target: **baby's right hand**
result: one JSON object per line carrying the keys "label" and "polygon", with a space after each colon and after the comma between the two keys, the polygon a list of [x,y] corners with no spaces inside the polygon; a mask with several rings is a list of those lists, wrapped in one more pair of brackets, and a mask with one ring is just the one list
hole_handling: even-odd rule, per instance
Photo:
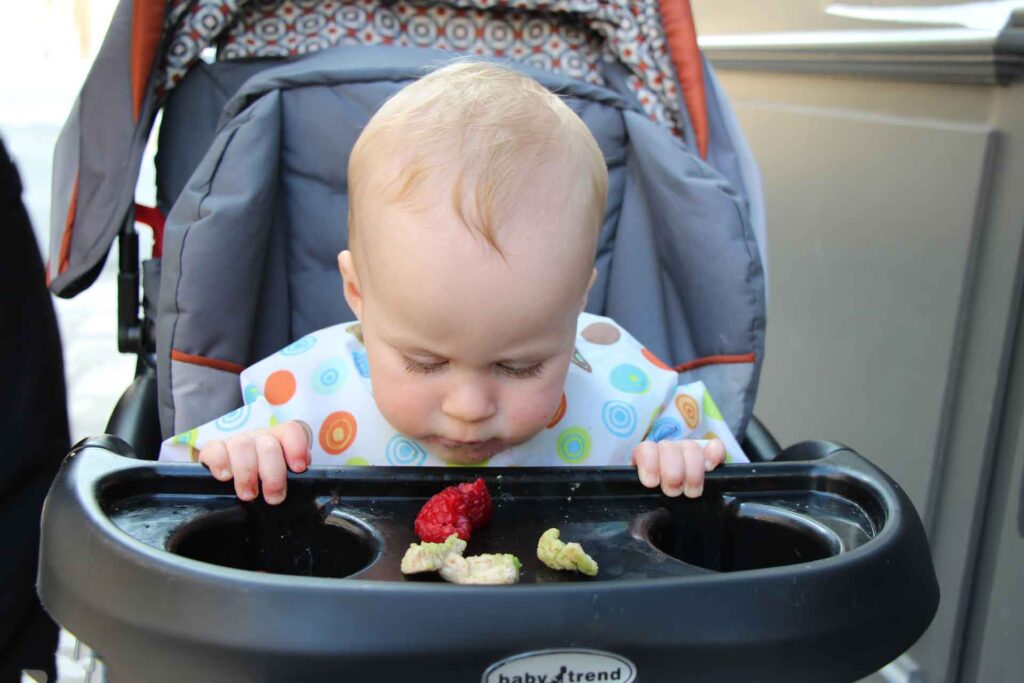
{"label": "baby's right hand", "polygon": [[298,422],[289,421],[268,429],[255,430],[242,433],[225,440],[214,440],[207,443],[200,451],[198,461],[209,469],[215,478],[222,482],[234,479],[235,492],[240,500],[251,501],[258,496],[261,483],[264,498],[268,504],[275,505],[283,501],[286,495],[287,479],[287,470],[298,473],[304,472],[310,464],[310,444],[307,439],[307,432]]}

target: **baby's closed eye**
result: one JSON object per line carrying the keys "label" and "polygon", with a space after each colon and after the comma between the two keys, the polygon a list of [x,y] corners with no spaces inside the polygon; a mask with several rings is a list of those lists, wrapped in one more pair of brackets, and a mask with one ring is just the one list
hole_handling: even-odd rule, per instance
{"label": "baby's closed eye", "polygon": [[498,374],[517,379],[530,379],[539,377],[542,373],[544,367],[544,363],[538,363],[531,365],[520,367],[509,365],[502,363],[495,364],[495,369]]}
{"label": "baby's closed eye", "polygon": [[448,361],[441,361],[428,363],[419,361],[405,356],[406,369],[408,372],[416,374],[430,374],[438,372],[443,369],[448,363]]}
{"label": "baby's closed eye", "polygon": [[[542,373],[544,368],[544,363],[540,362],[521,366],[504,363],[494,363],[494,371],[500,375],[516,379],[530,379],[539,377]],[[405,356],[405,367],[408,372],[416,374],[431,374],[439,372],[449,365],[449,361],[443,360],[432,362],[426,362]]]}

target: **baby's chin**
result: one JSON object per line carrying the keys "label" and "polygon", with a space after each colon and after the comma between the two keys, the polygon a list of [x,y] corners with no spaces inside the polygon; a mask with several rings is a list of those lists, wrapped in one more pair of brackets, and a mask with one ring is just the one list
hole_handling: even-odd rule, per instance
{"label": "baby's chin", "polygon": [[492,439],[476,444],[461,446],[452,446],[444,444],[433,438],[427,438],[419,440],[430,454],[448,463],[459,465],[475,465],[483,463],[492,457],[510,448],[513,444],[497,439]]}

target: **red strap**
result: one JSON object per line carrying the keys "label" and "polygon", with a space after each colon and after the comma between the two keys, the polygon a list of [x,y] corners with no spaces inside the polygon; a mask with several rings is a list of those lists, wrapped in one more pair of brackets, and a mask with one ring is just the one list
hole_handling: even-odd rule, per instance
{"label": "red strap", "polygon": [[244,367],[232,362],[193,354],[189,354],[176,349],[171,349],[171,356],[172,360],[214,369],[235,374],[240,374],[244,369]]}
{"label": "red strap", "polygon": [[700,51],[697,43],[696,30],[689,0],[658,0],[671,58],[683,91],[683,99],[693,127],[698,151],[702,159],[707,157],[709,131],[706,96]]}
{"label": "red strap", "polygon": [[135,222],[144,224],[150,227],[153,232],[153,241],[152,258],[160,258],[162,255],[162,246],[165,222],[165,218],[158,208],[141,205],[136,203],[134,206],[135,216]]}
{"label": "red strap", "polygon": [[679,373],[683,373],[691,370],[710,365],[734,364],[747,363],[754,363],[756,359],[756,355],[752,352],[747,354],[723,355],[708,356],[700,358],[675,366],[674,369]]}

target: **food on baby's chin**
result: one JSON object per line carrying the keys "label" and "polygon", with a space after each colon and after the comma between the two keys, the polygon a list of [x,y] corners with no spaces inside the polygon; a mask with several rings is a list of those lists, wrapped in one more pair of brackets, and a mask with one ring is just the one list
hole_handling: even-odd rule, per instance
{"label": "food on baby's chin", "polygon": [[557,528],[551,528],[544,532],[538,542],[537,553],[538,559],[550,568],[557,570],[574,570],[589,576],[595,576],[598,572],[598,564],[582,548],[580,544],[575,542],[565,543],[559,539],[560,533]]}
{"label": "food on baby's chin", "polygon": [[426,542],[418,544],[411,544],[401,561],[401,573],[406,574],[413,574],[441,570],[445,565],[445,560],[451,555],[461,555],[466,547],[466,542],[460,539],[457,534],[453,533],[442,543],[436,543]]}
{"label": "food on baby's chin", "polygon": [[440,576],[449,582],[459,584],[496,585],[513,584],[518,582],[521,564],[517,557],[511,554],[488,554],[466,557],[455,554],[449,554],[446,559],[444,566],[440,571]]}
{"label": "food on baby's chin", "polygon": [[449,486],[433,496],[423,506],[417,516],[414,525],[415,532],[423,542],[442,543],[453,533],[465,541],[469,540],[471,531],[487,524],[492,514],[492,501],[484,481],[478,478],[475,482]]}

